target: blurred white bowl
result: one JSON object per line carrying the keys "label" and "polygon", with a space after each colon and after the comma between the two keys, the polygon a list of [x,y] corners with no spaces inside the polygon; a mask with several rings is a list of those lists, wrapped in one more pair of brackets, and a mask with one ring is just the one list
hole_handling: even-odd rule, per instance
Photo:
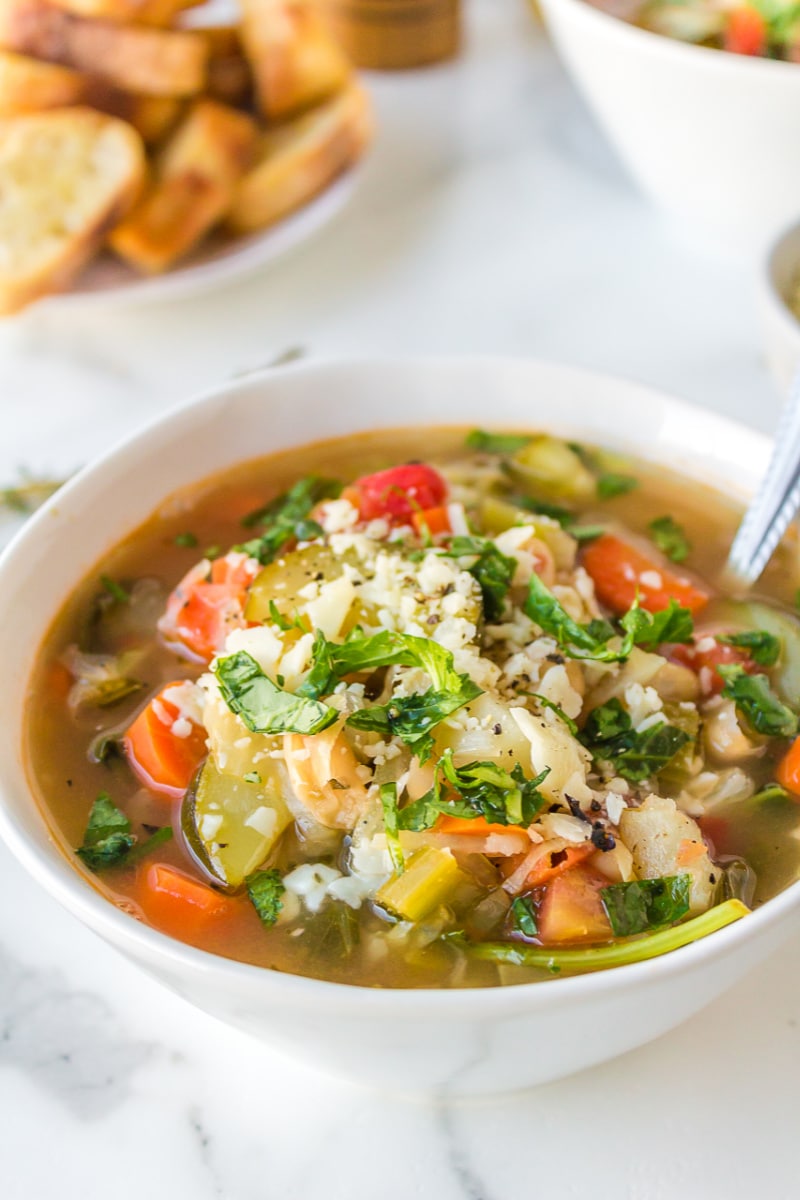
{"label": "blurred white bowl", "polygon": [[790,296],[798,291],[800,280],[800,220],[782,233],[775,241],[765,256],[759,282],[758,304],[765,354],[770,370],[782,393],[786,392],[794,374],[800,365],[800,318],[794,315],[789,306]]}
{"label": "blurred white bowl", "polygon": [[5,685],[0,690],[0,832],[15,855],[54,897],[131,961],[197,1006],[275,1047],[331,1073],[395,1091],[469,1095],[515,1089],[564,1075],[622,1053],[665,1032],[707,1004],[779,944],[800,920],[800,882],[732,926],[661,958],[580,977],[498,988],[396,990],[359,987],[304,978],[228,960],[181,943],[141,923],[112,904],[76,870],[52,837],[32,795],[25,763],[24,714],[36,651],[63,601],[107,552],[158,509],[168,495],[242,460],[317,439],[405,423],[423,431],[429,422],[537,427],[634,452],[744,498],[765,469],[770,444],[764,436],[701,409],[693,408],[638,385],[535,362],[466,358],[452,361],[345,363],[297,366],[238,381],[169,414],[76,476],[28,524],[0,561],[0,657]]}
{"label": "blurred white bowl", "polygon": [[714,242],[746,252],[763,248],[774,234],[797,214],[800,198],[800,65],[743,56],[680,42],[638,28],[591,6],[586,0],[540,0],[544,18],[558,50],[582,94],[639,185],[657,204]]}

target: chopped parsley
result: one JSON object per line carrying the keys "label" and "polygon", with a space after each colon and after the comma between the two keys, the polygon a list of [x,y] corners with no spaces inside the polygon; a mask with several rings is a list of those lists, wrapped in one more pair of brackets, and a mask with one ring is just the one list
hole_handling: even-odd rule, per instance
{"label": "chopped parsley", "polygon": [[455,558],[477,556],[474,562],[467,569],[480,586],[483,599],[483,607],[486,620],[490,622],[497,621],[502,615],[505,598],[512,582],[516,568],[516,560],[503,554],[489,538],[458,536],[452,539],[447,554]]}
{"label": "chopped parsley", "polygon": [[791,709],[781,702],[772,690],[767,676],[762,674],[749,675],[741,664],[717,665],[716,669],[725,682],[722,691],[723,697],[732,699],[741,715],[754,730],[769,737],[790,737],[796,735],[798,728],[798,719]]}
{"label": "chopped parsley", "polygon": [[639,485],[636,477],[627,474],[612,472],[604,472],[598,476],[596,484],[597,496],[602,499],[608,499],[625,494],[635,489]]}
{"label": "chopped parsley", "polygon": [[689,643],[692,639],[694,630],[691,610],[680,605],[673,597],[666,608],[653,613],[640,607],[637,602],[619,621],[624,630],[632,637],[634,644],[650,649],[665,643]]}
{"label": "chopped parsley", "polygon": [[261,535],[235,548],[266,564],[271,563],[287,543],[293,539],[302,540],[313,540],[323,532],[316,522],[309,521],[309,515],[319,501],[338,495],[341,489],[339,483],[314,476],[309,476],[300,480],[287,492],[279,496],[264,507],[249,514],[241,521],[244,528],[264,527]]}
{"label": "chopped parsley", "polygon": [[522,934],[525,938],[533,938],[538,934],[538,929],[533,902],[529,897],[517,896],[510,906],[511,922],[511,931]]}
{"label": "chopped parsley", "polygon": [[222,696],[230,710],[238,715],[251,732],[270,734],[289,732],[308,735],[320,732],[336,722],[339,717],[338,711],[317,700],[284,691],[265,674],[252,656],[243,650],[218,660],[214,671]]}
{"label": "chopped parsley", "polygon": [[655,545],[672,561],[680,564],[686,560],[691,550],[691,544],[682,526],[669,515],[665,515],[650,522],[648,526],[648,531]]}
{"label": "chopped parsley", "polygon": [[278,870],[274,869],[260,870],[251,873],[245,880],[247,893],[263,925],[267,928],[271,928],[275,923],[283,906],[282,898],[286,890]]}
{"label": "chopped parsley", "polygon": [[130,599],[130,593],[118,582],[104,574],[100,576],[100,581],[104,589],[113,600],[118,603],[128,603]]}
{"label": "chopped parsley", "polygon": [[491,761],[469,763],[459,769],[454,766],[451,751],[446,751],[439,762],[433,786],[426,794],[398,811],[400,828],[420,831],[430,828],[442,814],[464,819],[485,818],[490,824],[511,825],[529,825],[546,801],[538,789],[549,773],[547,768],[533,779],[526,779],[520,764],[516,763],[510,772]]}
{"label": "chopped parsley", "polygon": [[512,455],[525,446],[532,440],[530,435],[522,435],[495,433],[479,429],[475,429],[469,433],[466,439],[466,446],[470,449],[483,453],[502,455]]}
{"label": "chopped parsley", "polygon": [[630,716],[616,697],[592,710],[580,738],[595,759],[611,763],[616,774],[634,783],[641,783],[656,776],[691,739],[689,733],[663,721],[656,723],[641,731],[634,730]]}
{"label": "chopped parsley", "polygon": [[531,697],[536,699],[540,705],[549,710],[554,712],[559,718],[568,728],[572,736],[577,737],[578,733],[578,727],[574,720],[570,718],[558,704],[539,693],[528,693]]}
{"label": "chopped parsley", "polygon": [[389,854],[397,875],[403,874],[405,868],[405,860],[399,836],[399,822],[397,788],[396,783],[388,783],[380,786],[380,798],[383,815],[384,826]]}
{"label": "chopped parsley", "polygon": [[753,630],[729,635],[719,635],[717,641],[746,650],[753,662],[761,666],[770,667],[775,665],[780,655],[781,647],[780,639],[774,635],[764,631]]}
{"label": "chopped parsley", "polygon": [[179,547],[190,548],[196,547],[199,543],[197,536],[193,533],[188,531],[177,534],[173,540],[174,544]]}
{"label": "chopped parsley", "polygon": [[130,865],[172,837],[172,828],[168,826],[158,829],[146,840],[137,844],[137,838],[131,831],[131,822],[113,802],[107,792],[101,792],[93,803],[81,846],[76,852],[88,868],[96,873],[102,870],[122,865]]}
{"label": "chopped parsley", "polygon": [[610,885],[601,890],[601,899],[615,937],[627,937],[674,924],[689,912],[691,877],[685,874],[638,880]]}

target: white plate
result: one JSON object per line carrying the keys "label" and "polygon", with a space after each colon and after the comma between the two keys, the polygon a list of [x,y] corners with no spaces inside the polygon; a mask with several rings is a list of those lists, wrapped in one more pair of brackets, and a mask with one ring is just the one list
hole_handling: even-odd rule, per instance
{"label": "white plate", "polygon": [[68,291],[43,297],[35,308],[60,309],[115,304],[131,306],[195,296],[263,269],[306,241],[328,224],[348,203],[361,176],[360,167],[349,170],[306,206],[263,232],[237,238],[229,238],[218,235],[207,239],[197,251],[172,270],[162,275],[143,277],[109,253],[103,253],[90,263]]}

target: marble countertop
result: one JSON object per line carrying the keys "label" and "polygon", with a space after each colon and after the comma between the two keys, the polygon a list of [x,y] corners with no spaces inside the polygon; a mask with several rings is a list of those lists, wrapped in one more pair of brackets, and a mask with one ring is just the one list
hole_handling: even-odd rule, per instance
{"label": "marble countertop", "polygon": [[[19,468],[66,473],[187,394],[262,364],[293,345],[313,356],[479,351],[541,356],[638,378],[771,431],[780,403],[760,356],[751,262],[719,255],[665,224],[633,190],[521,0],[471,0],[468,50],[457,63],[424,72],[370,78],[380,117],[380,138],[352,204],[326,232],[263,275],[194,301],[137,309],[41,308],[0,327],[0,480],[13,480]],[[800,1028],[800,937],[705,1012],[656,1043],[572,1079],[492,1102],[433,1107],[352,1089],[284,1061],[189,1006],[140,974],[43,894],[0,847],[0,1153],[3,1200],[113,1196],[115,1200],[409,1200],[512,1200],[542,1197],[648,1200],[742,1200],[755,1194],[778,1200],[798,1195],[793,1151]]]}

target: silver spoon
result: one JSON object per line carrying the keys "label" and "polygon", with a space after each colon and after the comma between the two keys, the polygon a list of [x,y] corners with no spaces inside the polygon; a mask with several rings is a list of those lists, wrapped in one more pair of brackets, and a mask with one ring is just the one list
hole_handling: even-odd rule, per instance
{"label": "silver spoon", "polygon": [[731,582],[745,588],[750,587],[761,575],[800,506],[800,367],[792,380],[787,399],[781,413],[776,433],[773,452],[766,472],[742,520],[731,547],[724,574]]}

